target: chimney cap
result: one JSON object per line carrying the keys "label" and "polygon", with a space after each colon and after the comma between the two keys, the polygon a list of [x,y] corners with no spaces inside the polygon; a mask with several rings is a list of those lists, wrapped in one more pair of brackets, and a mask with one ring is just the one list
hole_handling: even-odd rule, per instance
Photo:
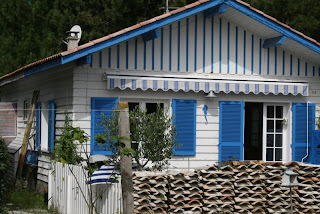
{"label": "chimney cap", "polygon": [[79,25],[75,25],[68,31],[66,32],[69,34],[67,38],[67,50],[68,50],[78,47],[78,44],[81,38],[82,32],[81,27]]}

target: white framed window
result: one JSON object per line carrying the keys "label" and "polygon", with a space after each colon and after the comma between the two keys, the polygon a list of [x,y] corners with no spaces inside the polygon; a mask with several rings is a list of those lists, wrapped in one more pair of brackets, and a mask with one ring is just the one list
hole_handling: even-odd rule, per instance
{"label": "white framed window", "polygon": [[30,106],[29,100],[27,99],[26,98],[23,102],[23,120],[27,120],[28,119],[28,115]]}
{"label": "white framed window", "polygon": [[47,103],[49,102],[42,102],[41,104],[42,108],[41,113],[41,150],[44,151],[48,151],[48,118],[48,112],[47,108],[48,104]]}
{"label": "white framed window", "polygon": [[131,111],[138,106],[142,109],[147,111],[147,115],[148,114],[155,112],[158,104],[159,104],[161,108],[168,112],[169,115],[171,115],[170,104],[170,100],[168,99],[147,99],[123,98],[122,97],[121,102],[128,102],[129,107],[129,111]]}
{"label": "white framed window", "polygon": [[288,109],[287,105],[283,104],[279,104],[265,103],[263,111],[263,160],[269,162],[282,162],[286,160],[288,147],[287,138],[287,132],[288,116],[287,118]]}
{"label": "white framed window", "polygon": [[[121,102],[128,102],[129,107],[129,111],[133,111],[135,108],[139,107],[139,108],[147,111],[147,114],[150,114],[156,112],[158,104],[160,105],[160,109],[161,108],[170,115],[172,115],[170,105],[170,100],[166,99],[141,99],[127,98],[123,98],[122,97]],[[131,147],[134,148],[138,148],[140,144],[133,140],[132,143]]]}

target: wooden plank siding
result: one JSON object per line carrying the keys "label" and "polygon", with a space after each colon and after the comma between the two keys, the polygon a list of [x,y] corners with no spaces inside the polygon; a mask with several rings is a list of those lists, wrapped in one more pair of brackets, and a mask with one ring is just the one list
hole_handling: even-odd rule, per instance
{"label": "wooden plank siding", "polygon": [[[24,78],[17,81],[1,87],[1,101],[15,101],[17,104],[17,136],[9,146],[9,149],[13,151],[19,149],[21,145],[26,125],[26,121],[23,117],[23,101],[28,99],[30,104],[32,94],[35,89],[40,89],[40,95],[38,101],[43,102],[43,109],[48,109],[48,101],[54,99],[56,104],[56,113],[55,136],[57,139],[61,134],[61,128],[63,128],[65,116],[64,111],[68,108],[72,116],[72,90],[73,87],[72,68],[71,64],[54,71],[50,70],[36,74],[37,75]],[[38,157],[38,179],[47,182],[48,178],[48,171],[50,167],[50,161],[46,152]],[[18,156],[16,155],[13,161],[13,171],[16,172],[16,164]],[[41,148],[46,151],[48,142],[41,142]],[[33,127],[31,133],[35,133],[35,121]],[[34,145],[33,140],[29,140],[32,147]]]}
{"label": "wooden plank siding", "polygon": [[301,56],[297,56],[281,48],[281,46],[265,49],[262,46],[265,38],[245,29],[245,26],[239,26],[220,16],[204,19],[202,13],[198,14],[163,27],[159,29],[160,37],[145,43],[140,36],[138,37],[103,50],[93,54],[93,60],[92,67],[110,70],[127,71],[170,72],[205,73],[234,76],[236,79],[238,75],[253,76],[264,76],[272,78],[303,77],[311,77],[320,75],[319,68],[319,62],[311,62]]}

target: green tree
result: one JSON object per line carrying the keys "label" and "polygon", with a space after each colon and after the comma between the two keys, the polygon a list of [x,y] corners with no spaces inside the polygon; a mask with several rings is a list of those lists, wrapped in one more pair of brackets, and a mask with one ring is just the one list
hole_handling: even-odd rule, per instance
{"label": "green tree", "polygon": [[[13,71],[25,65],[35,61],[52,55],[59,52],[66,50],[66,45],[60,40],[67,37],[66,33],[73,25],[77,24],[81,26],[83,32],[80,45],[127,27],[161,14],[162,12],[159,8],[165,6],[165,0],[89,0],[91,1],[80,0],[2,0],[0,8],[0,76]],[[170,0],[170,6],[184,6],[189,0]]]}
{"label": "green tree", "polygon": [[252,6],[258,9],[282,22],[312,38],[320,41],[320,0],[299,0],[301,1],[293,0],[243,0],[248,3]]}
{"label": "green tree", "polygon": [[3,138],[0,137],[0,212],[1,214],[4,210],[3,209],[4,206],[7,193],[8,176],[6,176],[7,170],[9,166],[10,162],[9,161],[9,157],[6,144]]}
{"label": "green tree", "polygon": [[[173,153],[172,149],[177,146],[175,138],[177,134],[176,133],[175,127],[172,123],[172,117],[168,116],[167,112],[158,106],[156,112],[147,115],[147,111],[136,108],[133,111],[129,112],[131,138],[133,151],[131,154],[138,166],[138,170],[142,170],[147,164],[151,164],[153,170],[163,170],[168,164],[168,160],[172,158]],[[123,146],[118,137],[118,115],[115,110],[111,118],[103,117],[102,124],[104,127],[105,132],[96,136],[96,138],[98,145],[108,142],[108,149],[114,154],[112,157],[115,162],[121,157],[120,150]]]}

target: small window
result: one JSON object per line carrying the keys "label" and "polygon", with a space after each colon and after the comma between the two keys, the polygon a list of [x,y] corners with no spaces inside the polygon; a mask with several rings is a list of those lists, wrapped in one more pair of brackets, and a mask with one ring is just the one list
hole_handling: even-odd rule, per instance
{"label": "small window", "polygon": [[30,105],[29,107],[29,101],[28,100],[24,100],[23,103],[23,120],[27,120],[28,118],[29,109]]}
{"label": "small window", "polygon": [[147,111],[147,114],[150,114],[156,112],[158,104],[159,104],[161,109],[165,109],[168,110],[169,108],[169,100],[155,100],[151,99],[145,100],[144,99],[140,100],[134,99],[124,99],[121,101],[128,102],[129,107],[129,111],[133,111],[134,109],[138,107],[142,109]]}
{"label": "small window", "polygon": [[129,107],[129,111],[132,111],[139,107],[139,103],[137,102],[130,102],[128,103]]}
{"label": "small window", "polygon": [[[132,111],[136,109],[136,108],[140,108],[147,111],[147,114],[151,114],[157,111],[157,106],[159,105],[161,109],[169,109],[169,100],[141,100],[137,101],[136,99],[124,99],[124,101],[128,102],[129,110],[130,111]],[[140,144],[133,139],[131,139],[132,141],[131,148],[136,149],[138,149],[139,145]]]}
{"label": "small window", "polygon": [[[156,112],[158,104],[158,103],[150,103],[146,103],[146,106],[145,107],[147,111],[147,114],[150,114]],[[160,103],[159,102],[160,106],[160,109],[163,109],[164,107],[164,103]]]}
{"label": "small window", "polygon": [[0,136],[4,138],[6,138],[15,137],[17,134],[17,105],[16,103],[6,102],[0,102]]}

